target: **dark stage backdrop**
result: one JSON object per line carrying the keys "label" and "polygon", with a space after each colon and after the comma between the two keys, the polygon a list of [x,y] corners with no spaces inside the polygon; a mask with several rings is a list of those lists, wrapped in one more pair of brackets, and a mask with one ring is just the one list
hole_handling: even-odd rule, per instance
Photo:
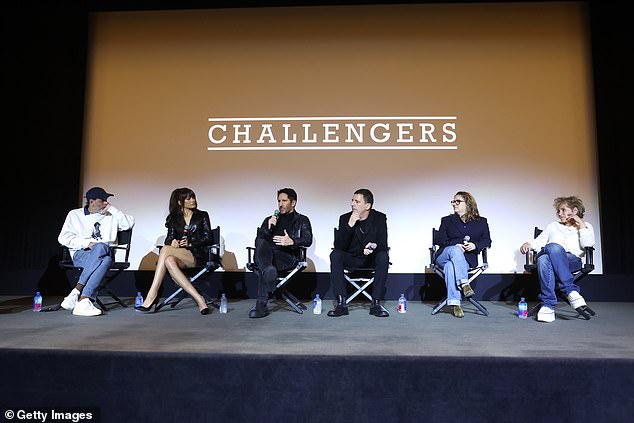
{"label": "dark stage backdrop", "polygon": [[[83,6],[53,6],[38,2],[16,2],[3,4],[3,59],[7,71],[3,80],[5,104],[9,110],[5,114],[5,157],[3,169],[5,190],[3,202],[6,229],[1,255],[3,273],[7,270],[43,271],[59,252],[57,234],[68,210],[77,207],[84,177],[81,170],[86,75],[91,12],[102,10],[168,9],[210,7],[204,2],[145,2],[141,5],[103,2],[98,7],[89,2]],[[601,212],[601,243],[604,274],[632,274],[632,260],[629,245],[632,232],[628,217],[632,209],[628,150],[632,147],[630,126],[632,83],[625,61],[631,54],[631,19],[622,6],[593,2],[584,3],[589,17],[592,72],[598,151],[599,204]],[[522,201],[532,201],[519,197],[516,206],[521,207]],[[0,285],[0,293],[7,282],[4,276]],[[232,2],[232,8],[241,6],[240,2]]]}

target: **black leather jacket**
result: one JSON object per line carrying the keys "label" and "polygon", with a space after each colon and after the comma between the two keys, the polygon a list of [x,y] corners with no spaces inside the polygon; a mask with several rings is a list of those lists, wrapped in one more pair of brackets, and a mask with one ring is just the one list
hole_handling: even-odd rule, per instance
{"label": "black leather jacket", "polygon": [[[190,246],[186,248],[191,251],[195,258],[197,266],[202,266],[208,261],[208,255],[207,246],[212,245],[213,241],[211,231],[211,224],[209,216],[207,212],[202,210],[194,209],[193,214],[190,221],[188,235]],[[167,235],[165,239],[165,245],[170,245],[173,239],[180,240],[184,234],[185,221],[182,214],[179,214],[170,218],[166,219]]]}
{"label": "black leather jacket", "polygon": [[[310,221],[308,217],[297,212],[298,211],[293,211],[289,216],[292,220],[290,224],[291,231],[287,231],[290,238],[294,241],[294,245],[289,247],[280,247],[285,249],[296,250],[297,246],[309,247],[312,243],[313,239],[312,228]],[[256,240],[256,246],[257,244],[257,239],[263,239],[272,243],[272,237],[276,235],[283,235],[279,228],[273,227],[268,230],[268,221],[271,216],[267,216],[264,220],[261,226],[258,228]]]}

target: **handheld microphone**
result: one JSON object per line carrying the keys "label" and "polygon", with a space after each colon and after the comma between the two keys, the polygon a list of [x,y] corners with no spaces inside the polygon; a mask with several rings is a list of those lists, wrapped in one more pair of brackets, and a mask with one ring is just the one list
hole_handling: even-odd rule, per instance
{"label": "handheld microphone", "polygon": [[[280,214],[280,210],[278,209],[277,209],[273,212],[273,216],[271,217],[275,217],[277,220],[277,218]],[[276,225],[276,222],[270,222],[269,220],[269,228]]]}
{"label": "handheld microphone", "polygon": [[190,229],[190,225],[186,225],[184,226],[183,235],[181,239],[187,239],[187,238],[189,234]]}
{"label": "handheld microphone", "polygon": [[467,244],[470,240],[470,236],[469,235],[465,235],[464,239],[463,240],[463,244]]}

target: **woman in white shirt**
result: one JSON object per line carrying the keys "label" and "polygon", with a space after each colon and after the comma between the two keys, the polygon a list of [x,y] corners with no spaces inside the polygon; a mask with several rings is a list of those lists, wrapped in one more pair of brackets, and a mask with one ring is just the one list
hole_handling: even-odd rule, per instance
{"label": "woman in white shirt", "polygon": [[559,197],[554,200],[554,205],[559,221],[551,222],[540,235],[531,242],[525,242],[520,248],[520,252],[524,254],[531,249],[539,251],[536,258],[540,288],[539,298],[541,302],[541,307],[537,316],[537,321],[551,322],[555,320],[555,307],[557,303],[557,298],[555,293],[556,281],[560,281],[560,287],[573,308],[577,309],[586,305],[584,298],[579,293],[580,289],[574,282],[574,277],[571,272],[578,270],[582,267],[581,258],[584,254],[584,248],[594,246],[595,240],[593,228],[589,223],[584,221],[585,208],[581,199],[575,196]]}

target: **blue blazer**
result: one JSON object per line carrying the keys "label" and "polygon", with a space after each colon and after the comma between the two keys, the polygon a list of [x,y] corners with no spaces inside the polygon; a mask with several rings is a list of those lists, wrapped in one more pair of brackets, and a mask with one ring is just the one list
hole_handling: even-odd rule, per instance
{"label": "blue blazer", "polygon": [[439,256],[446,247],[451,245],[462,244],[466,235],[470,237],[469,242],[473,242],[476,246],[475,251],[465,252],[465,257],[471,269],[478,265],[478,254],[485,248],[490,248],[491,244],[490,234],[487,219],[483,217],[464,223],[456,213],[443,217],[436,237],[432,242],[440,247],[436,253],[435,258]]}

